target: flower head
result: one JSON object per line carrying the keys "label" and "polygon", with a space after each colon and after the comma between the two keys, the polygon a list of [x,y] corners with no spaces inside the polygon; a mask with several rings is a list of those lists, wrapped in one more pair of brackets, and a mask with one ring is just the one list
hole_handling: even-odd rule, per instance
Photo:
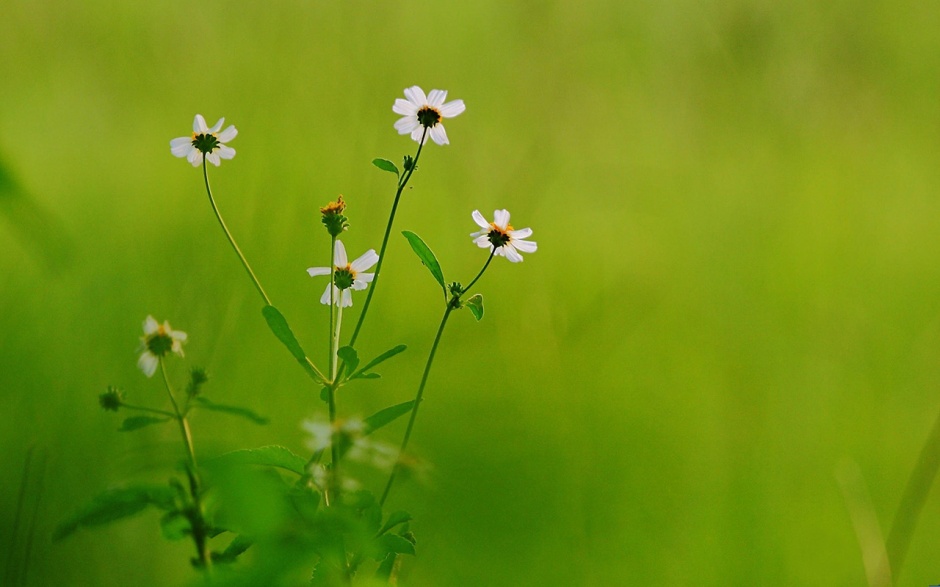
{"label": "flower head", "polygon": [[220,159],[232,159],[237,152],[225,144],[235,138],[238,132],[232,124],[223,131],[219,132],[224,122],[224,118],[219,119],[213,127],[209,128],[202,115],[197,114],[194,119],[192,135],[185,137],[179,137],[170,141],[171,153],[177,157],[185,157],[194,166],[198,166],[203,163],[203,157],[216,166],[220,166]]}
{"label": "flower head", "polygon": [[506,209],[494,211],[494,222],[487,222],[480,212],[476,209],[472,214],[472,218],[481,229],[470,235],[478,246],[482,248],[491,248],[495,255],[506,257],[510,262],[522,262],[523,258],[520,252],[531,253],[537,251],[537,243],[530,241],[522,240],[532,235],[532,228],[526,228],[515,230],[509,222],[510,214]]}
{"label": "flower head", "polygon": [[138,361],[138,366],[147,377],[151,377],[155,372],[161,358],[172,352],[183,357],[182,345],[187,339],[187,333],[180,331],[172,330],[167,320],[162,324],[158,323],[153,317],[148,315],[143,324],[144,335],[141,339],[141,347],[142,353]]}
{"label": "flower head", "polygon": [[410,134],[413,140],[426,142],[428,135],[436,144],[445,145],[449,143],[442,121],[445,118],[453,118],[466,110],[463,100],[456,100],[445,103],[447,91],[434,89],[427,96],[419,86],[413,86],[404,90],[407,100],[397,99],[392,109],[396,113],[403,116],[393,125],[400,134]]}
{"label": "flower head", "polygon": [[124,392],[118,388],[109,385],[106,393],[99,395],[99,403],[102,408],[107,411],[117,411],[123,404],[124,396]]}
{"label": "flower head", "polygon": [[[334,257],[335,267],[312,267],[307,269],[309,276],[334,275],[333,298],[335,304],[342,307],[352,306],[352,302],[350,290],[364,290],[374,277],[374,273],[363,273],[378,262],[379,258],[374,249],[370,249],[360,257],[350,263],[343,243],[338,238],[335,242]],[[326,289],[319,302],[328,306],[331,302],[331,284],[327,284]]]}
{"label": "flower head", "polygon": [[320,212],[322,216],[321,220],[330,235],[334,237],[342,233],[343,231],[348,229],[348,218],[342,213],[346,210],[346,205],[341,194],[335,202],[330,202],[324,207],[320,208]]}

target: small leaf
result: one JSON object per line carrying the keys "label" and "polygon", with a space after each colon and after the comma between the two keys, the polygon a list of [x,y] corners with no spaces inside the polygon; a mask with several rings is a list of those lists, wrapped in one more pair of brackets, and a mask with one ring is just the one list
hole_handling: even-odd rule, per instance
{"label": "small leaf", "polygon": [[223,454],[211,460],[215,462],[225,464],[270,466],[284,469],[302,476],[306,471],[306,460],[284,447],[273,445],[252,449],[242,449]]}
{"label": "small leaf", "polygon": [[383,353],[371,361],[357,373],[353,374],[349,379],[362,378],[377,378],[379,374],[366,373],[371,369],[392,357],[406,350],[406,345],[399,345]]}
{"label": "small leaf", "polygon": [[440,265],[434,254],[430,249],[418,235],[410,231],[403,231],[403,234],[409,242],[413,250],[422,262],[430,271],[432,275],[444,290],[446,297],[446,291],[443,273]]}
{"label": "small leaf", "polygon": [[385,524],[379,532],[379,534],[383,534],[398,525],[412,520],[412,516],[404,511],[396,511],[389,515],[389,517]]}
{"label": "small leaf", "polygon": [[213,403],[205,397],[197,397],[195,400],[195,405],[201,408],[213,411],[227,413],[245,418],[257,424],[263,425],[268,423],[268,419],[259,415],[250,409],[234,406]]}
{"label": "small leaf", "polygon": [[343,361],[346,366],[346,371],[350,373],[354,372],[359,365],[360,361],[357,351],[352,346],[345,346],[338,349],[337,354],[339,358]]}
{"label": "small leaf", "polygon": [[56,528],[52,538],[58,540],[66,537],[81,527],[90,527],[102,525],[131,516],[143,510],[149,505],[168,510],[175,507],[176,490],[171,486],[140,485],[109,490],[96,496],[93,500]]}
{"label": "small leaf", "polygon": [[294,357],[314,380],[323,383],[322,379],[311,366],[305,353],[293,333],[285,318],[278,309],[273,306],[269,305],[262,308],[262,313],[269,327],[275,335],[287,348]]}
{"label": "small leaf", "polygon": [[238,556],[245,552],[249,548],[253,545],[254,541],[242,535],[238,535],[233,539],[222,553],[213,553],[213,561],[223,563],[234,563]]}
{"label": "small leaf", "polygon": [[374,541],[373,547],[379,556],[374,556],[375,560],[383,560],[390,553],[415,555],[415,546],[403,537],[393,534],[383,534]]}
{"label": "small leaf", "polygon": [[481,294],[475,294],[468,299],[465,303],[477,321],[480,321],[484,315],[483,298]]}
{"label": "small leaf", "polygon": [[388,160],[380,158],[377,158],[372,161],[373,165],[382,170],[390,172],[399,175],[399,171],[396,165],[392,162]]}
{"label": "small leaf", "polygon": [[164,423],[170,421],[170,418],[160,418],[149,416],[133,416],[125,419],[118,431],[131,431],[155,424]]}
{"label": "small leaf", "polygon": [[367,435],[387,425],[403,415],[411,411],[414,404],[414,400],[405,402],[384,409],[363,420],[364,427],[363,434]]}
{"label": "small leaf", "polygon": [[164,538],[171,541],[180,540],[190,535],[192,531],[190,522],[181,511],[169,511],[160,520],[161,531]]}

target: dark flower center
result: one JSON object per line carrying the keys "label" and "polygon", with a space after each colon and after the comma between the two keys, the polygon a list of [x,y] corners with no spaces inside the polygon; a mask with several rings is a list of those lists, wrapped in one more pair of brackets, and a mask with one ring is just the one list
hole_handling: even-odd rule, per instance
{"label": "dark flower center", "polygon": [[147,349],[154,355],[160,357],[164,356],[172,350],[173,342],[172,338],[169,335],[160,333],[156,333],[147,340]]}
{"label": "dark flower center", "polygon": [[348,264],[347,266],[343,268],[337,267],[334,274],[334,283],[337,288],[341,290],[344,290],[352,287],[355,277],[355,273]]}
{"label": "dark flower center", "polygon": [[204,154],[210,153],[219,146],[219,139],[213,134],[209,133],[199,134],[193,133],[192,144],[195,148]]}
{"label": "dark flower center", "polygon": [[511,239],[508,233],[503,231],[495,227],[487,234],[488,240],[496,249],[509,243]]}
{"label": "dark flower center", "polygon": [[424,127],[429,128],[434,126],[439,123],[441,119],[441,115],[439,111],[429,106],[425,106],[417,112],[417,116],[418,120]]}

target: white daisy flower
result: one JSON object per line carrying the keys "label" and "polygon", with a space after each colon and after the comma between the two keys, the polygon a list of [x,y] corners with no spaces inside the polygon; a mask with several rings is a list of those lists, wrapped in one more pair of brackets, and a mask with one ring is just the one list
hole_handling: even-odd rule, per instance
{"label": "white daisy flower", "polygon": [[[348,307],[352,305],[351,290],[364,290],[374,277],[374,273],[363,273],[378,263],[379,257],[373,248],[349,264],[346,251],[340,239],[335,240],[334,256],[335,270],[334,277],[333,298],[337,306]],[[311,267],[306,270],[310,276],[330,275],[331,267]],[[322,304],[329,305],[331,296],[331,284],[327,284],[325,291],[320,300]]]}
{"label": "white daisy flower", "polygon": [[138,366],[147,377],[152,377],[158,367],[160,358],[172,352],[182,357],[183,353],[182,344],[187,341],[188,336],[185,332],[172,330],[167,320],[162,324],[158,323],[153,317],[148,315],[143,324],[144,335],[141,339],[141,347],[142,353],[138,361]]}
{"label": "white daisy flower", "polygon": [[445,145],[449,143],[442,121],[445,118],[452,118],[464,112],[465,106],[463,100],[456,100],[446,103],[447,91],[434,89],[427,96],[419,86],[413,86],[404,90],[407,100],[396,99],[392,110],[403,117],[394,123],[394,127],[401,134],[410,134],[412,139],[416,141],[422,141],[423,135],[425,143],[429,135],[436,144]]}
{"label": "white daisy flower", "polygon": [[220,159],[232,159],[237,152],[225,144],[234,139],[238,133],[237,129],[232,125],[228,126],[224,131],[220,131],[224,122],[224,118],[219,119],[213,127],[209,128],[202,115],[197,114],[194,119],[192,134],[188,137],[179,137],[170,141],[171,153],[177,157],[185,157],[194,167],[203,164],[203,156],[216,166],[220,166]]}
{"label": "white daisy flower", "polygon": [[505,257],[512,262],[522,262],[523,258],[520,252],[531,253],[537,251],[537,242],[522,240],[532,235],[532,228],[527,228],[516,230],[509,224],[510,214],[506,209],[494,211],[494,222],[487,222],[481,213],[477,209],[472,213],[472,217],[481,230],[470,234],[476,244],[482,248],[491,248],[495,250],[494,254]]}

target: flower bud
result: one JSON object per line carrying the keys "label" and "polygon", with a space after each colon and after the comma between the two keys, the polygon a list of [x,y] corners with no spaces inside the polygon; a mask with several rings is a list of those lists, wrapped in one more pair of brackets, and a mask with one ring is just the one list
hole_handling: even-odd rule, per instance
{"label": "flower bud", "polygon": [[117,388],[109,385],[106,393],[99,395],[99,403],[102,408],[107,411],[113,411],[117,412],[123,403],[124,396],[124,392]]}
{"label": "flower bud", "polygon": [[343,231],[348,229],[348,221],[347,217],[343,215],[346,205],[341,194],[336,201],[328,203],[325,207],[319,208],[322,216],[321,221],[326,228],[329,234],[333,237],[340,235]]}

